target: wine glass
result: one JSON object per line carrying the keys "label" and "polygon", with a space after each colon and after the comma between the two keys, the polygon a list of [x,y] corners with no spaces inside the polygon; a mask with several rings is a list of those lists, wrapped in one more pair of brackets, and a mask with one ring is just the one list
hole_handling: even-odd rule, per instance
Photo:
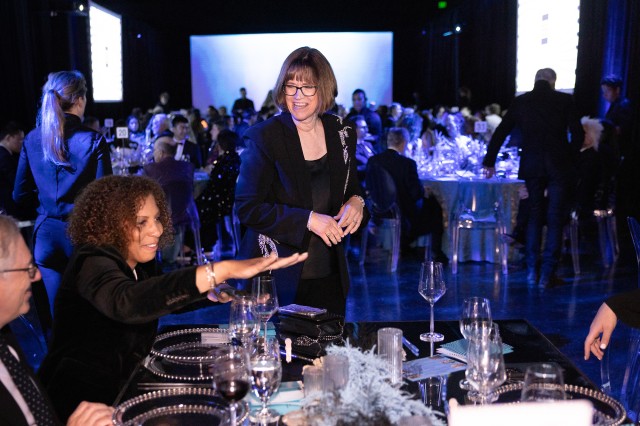
{"label": "wine glass", "polygon": [[229,403],[230,421],[230,425],[236,425],[236,413],[237,403],[245,397],[249,390],[249,362],[248,353],[244,348],[228,345],[215,359],[212,366],[213,385],[215,390]]}
{"label": "wine glass", "polygon": [[255,311],[256,300],[252,297],[247,295],[236,295],[231,303],[230,312],[229,326],[231,337],[249,349],[249,343],[255,339],[259,331],[260,324]]}
{"label": "wine glass", "polygon": [[264,334],[265,340],[267,335],[267,324],[269,320],[277,311],[279,307],[275,279],[272,275],[260,275],[252,279],[252,296],[256,299],[255,310],[260,320],[264,323]]}
{"label": "wine glass", "polygon": [[429,342],[439,342],[444,340],[444,335],[434,332],[434,303],[438,301],[446,292],[446,286],[444,280],[443,267],[441,262],[426,261],[422,263],[418,291],[430,304],[430,329],[429,333],[424,333],[419,336],[421,340]]}
{"label": "wine glass", "polygon": [[[468,341],[485,335],[491,327],[492,323],[490,304],[489,299],[478,297],[470,297],[463,300],[461,316],[459,322],[460,326],[460,330],[464,338]],[[464,390],[471,390],[470,383],[464,378],[459,383],[460,388]]]}
{"label": "wine glass", "polygon": [[279,416],[278,412],[268,408],[268,401],[273,394],[278,391],[281,382],[282,370],[280,355],[280,346],[277,339],[269,339],[265,338],[264,343],[255,342],[253,351],[250,358],[251,387],[255,396],[261,400],[262,407],[250,414],[250,420],[255,423],[262,424],[269,424],[277,420]]}
{"label": "wine glass", "polygon": [[498,395],[493,391],[499,386],[506,381],[506,372],[502,349],[502,341],[499,335],[497,324],[493,323],[490,333],[479,338],[470,340],[467,352],[467,369],[465,373],[467,379],[477,394],[469,395],[470,399],[481,404],[485,404],[493,402],[498,399]]}

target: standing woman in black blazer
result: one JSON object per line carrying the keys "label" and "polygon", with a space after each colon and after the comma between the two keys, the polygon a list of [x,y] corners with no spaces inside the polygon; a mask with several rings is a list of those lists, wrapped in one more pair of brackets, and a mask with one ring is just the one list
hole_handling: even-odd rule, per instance
{"label": "standing woman in black blazer", "polygon": [[295,303],[325,308],[334,313],[345,315],[349,278],[344,247],[344,238],[366,225],[369,216],[362,199],[355,159],[356,136],[354,124],[326,112],[334,105],[337,94],[337,83],[330,64],[318,50],[303,46],[291,53],[284,62],[274,88],[275,101],[282,113],[250,128],[244,135],[247,149],[243,154],[236,194],[236,206],[238,217],[247,230],[242,241],[241,257],[250,257],[276,252],[281,256],[308,251],[309,257],[304,263],[276,273],[280,305]]}
{"label": "standing woman in black blazer", "polygon": [[105,138],[93,130],[81,124],[85,112],[87,87],[84,76],[79,71],[62,71],[49,74],[43,89],[42,102],[37,127],[29,133],[25,140],[20,156],[13,196],[18,204],[37,197],[39,202],[38,213],[34,231],[34,257],[42,275],[51,310],[64,271],[72,252],[72,247],[66,234],[67,219],[72,210],[76,196],[89,183],[99,177],[112,174],[110,155]]}

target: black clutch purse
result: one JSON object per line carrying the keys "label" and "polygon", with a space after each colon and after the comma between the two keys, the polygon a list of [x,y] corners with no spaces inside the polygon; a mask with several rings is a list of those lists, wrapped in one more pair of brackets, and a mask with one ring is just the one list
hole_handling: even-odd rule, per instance
{"label": "black clutch purse", "polygon": [[325,348],[332,344],[343,344],[344,317],[336,314],[327,313],[311,317],[299,315],[291,315],[279,313],[278,333],[282,342],[287,338],[292,339],[292,349],[294,353],[316,357],[325,355]]}

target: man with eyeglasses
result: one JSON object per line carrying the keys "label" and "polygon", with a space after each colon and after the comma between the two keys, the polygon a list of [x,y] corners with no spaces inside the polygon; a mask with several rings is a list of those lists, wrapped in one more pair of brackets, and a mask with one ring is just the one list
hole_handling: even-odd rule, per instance
{"label": "man with eyeglasses", "polygon": [[[22,237],[15,221],[10,216],[0,215],[0,326],[1,330],[0,337],[0,424],[20,426],[35,425],[41,426],[52,425],[59,425],[48,397],[33,374],[19,346],[9,329],[8,324],[19,316],[29,312],[29,299],[31,295],[31,283],[41,279],[41,275],[33,260],[32,255]],[[67,426],[82,426],[86,425],[101,426],[111,425],[112,408],[102,404],[82,402],[69,419]]]}
{"label": "man with eyeglasses", "polygon": [[382,133],[382,122],[379,114],[368,107],[368,100],[363,89],[356,89],[352,95],[353,106],[347,116],[347,118],[352,118],[353,116],[360,115],[364,117],[368,127],[368,131],[374,140],[374,145],[379,153],[381,150],[378,146],[380,137]]}

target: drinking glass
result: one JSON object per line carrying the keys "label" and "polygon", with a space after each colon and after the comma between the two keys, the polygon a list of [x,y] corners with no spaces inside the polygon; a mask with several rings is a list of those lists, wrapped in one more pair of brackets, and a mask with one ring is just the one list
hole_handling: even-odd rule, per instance
{"label": "drinking glass", "polygon": [[400,328],[385,327],[377,331],[377,346],[378,356],[388,362],[392,385],[398,385],[402,384],[402,365],[403,353],[402,342],[403,332]]}
{"label": "drinking glass", "polygon": [[259,318],[264,324],[264,336],[267,337],[267,324],[269,320],[277,311],[279,307],[275,279],[272,275],[260,275],[252,279],[252,296],[256,299],[255,311]]}
{"label": "drinking glass", "polygon": [[280,355],[280,346],[277,339],[269,339],[265,338],[264,343],[255,342],[253,351],[250,358],[251,387],[255,396],[261,400],[262,407],[250,414],[250,421],[260,424],[269,424],[277,420],[279,416],[278,412],[268,408],[268,401],[273,394],[278,391],[281,382],[282,370]]}
{"label": "drinking glass", "polygon": [[339,391],[343,389],[347,386],[349,378],[349,361],[346,356],[334,354],[324,356],[323,371],[324,369],[323,380],[323,391],[328,392]]}
{"label": "drinking glass", "polygon": [[434,303],[438,301],[446,292],[446,288],[443,271],[443,265],[439,262],[427,261],[422,263],[421,268],[418,291],[430,304],[430,332],[419,335],[421,340],[431,342],[439,342],[444,340],[444,335],[434,332]]}
{"label": "drinking glass", "polygon": [[260,324],[255,311],[255,307],[256,303],[253,297],[245,295],[236,295],[231,303],[230,311],[229,328],[231,336],[244,346],[250,348],[249,344],[255,339],[259,331]]}
{"label": "drinking glass", "polygon": [[249,389],[249,363],[248,352],[243,348],[229,345],[215,359],[211,368],[214,388],[225,400],[229,402],[230,422],[231,425],[236,425],[236,413],[237,403],[245,397]]}
{"label": "drinking glass", "polygon": [[491,332],[480,338],[470,340],[467,352],[467,369],[465,373],[467,379],[477,394],[468,396],[476,403],[485,404],[493,402],[499,398],[494,392],[496,388],[506,381],[506,372],[502,349],[502,341],[499,335],[497,326],[494,322]]}
{"label": "drinking glass", "polygon": [[566,399],[563,376],[561,368],[557,364],[547,363],[541,363],[527,367],[525,375],[524,383],[521,395],[521,401],[539,401],[562,400]]}
{"label": "drinking glass", "polygon": [[[492,320],[489,299],[478,297],[470,297],[463,300],[461,317],[459,321],[460,325],[460,330],[464,338],[468,341],[486,334],[492,325]],[[459,383],[460,388],[464,390],[471,390],[471,386],[465,377]]]}

